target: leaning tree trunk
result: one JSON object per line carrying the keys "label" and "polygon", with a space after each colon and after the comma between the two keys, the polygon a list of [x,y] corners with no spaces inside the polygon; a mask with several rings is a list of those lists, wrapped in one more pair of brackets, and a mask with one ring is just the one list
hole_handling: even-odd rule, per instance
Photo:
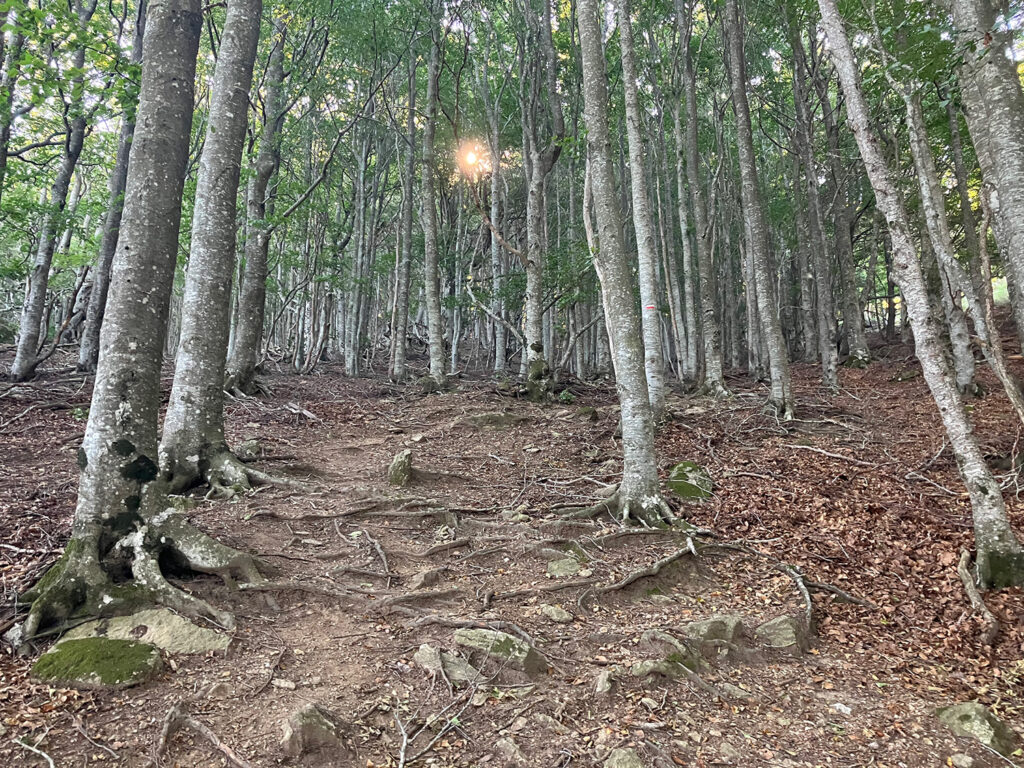
{"label": "leaning tree trunk", "polygon": [[197,181],[190,254],[183,299],[180,336],[175,371],[160,449],[161,471],[169,478],[172,491],[182,491],[206,479],[215,489],[235,486],[248,487],[248,470],[230,454],[224,435],[224,395],[225,369],[230,322],[231,282],[235,261],[237,200],[243,142],[247,125],[248,101],[262,13],[262,0],[230,0],[210,94],[210,111]]}
{"label": "leaning tree trunk", "polygon": [[607,81],[599,17],[598,0],[578,0],[578,20],[582,58],[584,107],[593,200],[598,228],[599,245],[595,258],[611,342],[618,394],[620,402],[624,460],[623,479],[615,498],[602,506],[613,511],[621,521],[650,525],[662,525],[669,517],[667,505],[660,493],[654,442],[654,420],[650,406],[644,369],[642,325],[633,288],[632,270],[622,242],[622,217],[616,197],[616,182],[609,134]]}
{"label": "leaning tree trunk", "polygon": [[733,106],[736,117],[737,145],[741,182],[741,194],[748,235],[747,247],[750,251],[756,288],[758,316],[768,351],[772,403],[785,420],[793,418],[794,403],[792,397],[788,353],[782,331],[770,262],[767,225],[760,191],[749,109],[742,31],[737,0],[726,0],[725,23],[728,40],[730,79]]}
{"label": "leaning tree trunk", "polygon": [[422,193],[420,204],[421,224],[424,235],[424,277],[429,349],[429,374],[440,387],[446,384],[443,328],[440,297],[440,286],[436,183],[435,139],[439,96],[438,92],[440,71],[441,39],[440,21],[436,16],[432,20],[432,42],[428,68],[427,95],[427,108],[423,132],[422,161],[423,168]]}
{"label": "leaning tree trunk", "polygon": [[244,248],[244,265],[238,290],[238,317],[226,367],[226,389],[250,392],[254,390],[264,328],[269,245],[273,229],[266,221],[268,210],[267,192],[280,163],[280,135],[285,116],[284,93],[284,50],[286,31],[283,22],[275,20],[276,38],[267,69],[265,81],[265,118],[253,169],[246,192],[246,232]]}
{"label": "leaning tree trunk", "polygon": [[170,585],[161,574],[161,561],[174,561],[194,571],[219,574],[226,578],[259,579],[254,561],[199,532],[167,505],[156,464],[161,361],[178,248],[182,196],[193,113],[193,87],[202,16],[198,0],[151,0],[145,42],[145,60],[120,238],[114,260],[94,392],[79,461],[82,473],[71,538],[61,559],[23,598],[32,604],[22,632],[26,639],[75,615],[104,615],[130,610],[141,602],[161,602],[185,614],[206,616],[226,627],[234,624],[231,616]]}
{"label": "leaning tree trunk", "polygon": [[987,466],[977,443],[943,352],[942,341],[930,309],[924,278],[911,235],[906,213],[897,191],[895,178],[884,157],[872,127],[870,113],[859,82],[859,69],[835,0],[818,0],[824,27],[846,100],[848,119],[861,153],[879,208],[886,217],[893,245],[893,268],[913,325],[915,344],[925,380],[936,402],[970,498],[973,513],[978,581],[985,587],[1000,587],[1024,583],[1024,549],[1010,527],[1000,487]]}
{"label": "leaning tree trunk", "polygon": [[[83,103],[71,106],[72,118],[68,121],[62,156],[50,191],[49,202],[45,210],[38,235],[38,245],[29,278],[28,287],[21,315],[16,353],[10,372],[11,378],[16,381],[24,381],[32,376],[41,360],[38,353],[41,339],[45,332],[42,326],[51,264],[57,244],[57,234],[67,202],[71,182],[83,149],[88,124]],[[80,94],[84,86],[85,74],[86,45],[83,37],[73,54],[73,68],[78,74],[72,80],[70,93]],[[96,10],[96,0],[92,0],[91,5],[84,6],[79,2],[76,12],[79,26],[83,31]]]}
{"label": "leaning tree trunk", "polygon": [[[135,127],[134,105],[123,116],[114,168],[109,181],[109,200],[93,277],[86,318],[79,349],[78,370],[90,372],[95,371],[99,353],[100,333],[109,287],[111,265],[116,250],[124,204],[124,195],[127,178],[129,158]],[[141,65],[147,6],[147,0],[140,0],[137,8],[135,29],[133,34],[131,63],[136,66]]]}
{"label": "leaning tree trunk", "polygon": [[629,0],[619,0],[620,47],[625,98],[627,133],[633,209],[633,222],[637,245],[642,327],[645,356],[645,370],[651,408],[656,420],[660,418],[665,406],[665,378],[658,280],[658,261],[654,235],[654,226],[647,186],[648,175],[644,160],[645,139],[641,120],[633,39]]}

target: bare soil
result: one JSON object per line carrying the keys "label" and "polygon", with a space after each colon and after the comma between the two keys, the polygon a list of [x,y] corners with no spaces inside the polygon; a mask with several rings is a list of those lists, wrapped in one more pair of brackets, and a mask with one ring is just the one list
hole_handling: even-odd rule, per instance
{"label": "bare soil", "polygon": [[[634,747],[651,766],[935,766],[962,752],[983,767],[1007,762],[946,731],[934,718],[935,707],[977,698],[1018,729],[1024,724],[1024,595],[1018,588],[985,596],[1003,627],[992,649],[980,644],[981,620],[973,614],[955,570],[960,550],[971,547],[970,510],[932,400],[907,349],[887,346],[869,370],[842,370],[839,396],[819,392],[813,366],[795,366],[800,421],[782,425],[764,411],[767,390],[742,378],[729,379],[736,396],[724,403],[675,395],[658,443],[665,473],[681,459],[704,464],[715,480],[714,498],[703,504],[672,503],[717,541],[743,544],[761,554],[710,547],[624,589],[601,594],[599,589],[686,547],[685,536],[663,533],[623,534],[610,518],[567,524],[558,507],[594,503],[621,472],[615,395],[610,385],[570,384],[573,400],[541,407],[512,398],[491,382],[459,379],[453,392],[425,395],[415,386],[346,378],[330,366],[311,378],[271,375],[269,397],[229,404],[231,441],[257,438],[264,448],[259,467],[309,479],[315,490],[267,487],[232,502],[198,500],[191,519],[226,542],[259,554],[278,569],[275,582],[300,582],[304,590],[236,591],[209,577],[177,582],[237,615],[238,627],[226,653],[173,658],[155,682],[117,693],[47,688],[29,677],[30,659],[0,653],[0,766],[45,766],[46,759],[15,742],[33,745],[60,766],[222,766],[228,758],[190,730],[173,735],[162,758],[155,750],[164,716],[177,702],[252,767],[291,764],[375,767],[420,764],[438,766],[514,765],[496,744],[510,738],[532,766],[600,765],[613,747]],[[89,383],[69,373],[55,373],[24,387],[0,386],[0,567],[5,603],[0,626],[12,621],[14,600],[58,555],[69,532],[77,485],[76,451],[87,415]],[[648,628],[678,633],[685,623],[720,613],[741,613],[746,626],[805,608],[793,579],[773,567],[776,559],[874,605],[852,604],[829,592],[813,592],[817,637],[798,659],[761,650],[712,659],[705,683],[738,686],[746,696],[720,701],[694,680],[636,679],[624,671],[610,697],[594,694],[600,672],[658,656],[639,639]],[[412,661],[422,642],[455,652],[453,622],[507,627],[530,636],[553,667],[540,677],[486,664],[487,683],[453,690]],[[311,701],[345,722],[347,749],[293,761],[278,744],[288,715]],[[1003,397],[993,394],[972,403],[974,420],[995,465],[1013,453],[1021,437]],[[418,477],[407,489],[389,488],[385,475],[391,458],[410,447]],[[576,550],[584,571],[564,580],[545,575],[552,549]],[[1016,530],[1024,531],[1018,479],[1007,461],[1002,473]],[[499,411],[525,418],[511,425],[474,427],[465,417]],[[573,622],[555,624],[539,610],[543,603],[562,606]],[[412,590],[416,575],[438,568],[436,584]]]}

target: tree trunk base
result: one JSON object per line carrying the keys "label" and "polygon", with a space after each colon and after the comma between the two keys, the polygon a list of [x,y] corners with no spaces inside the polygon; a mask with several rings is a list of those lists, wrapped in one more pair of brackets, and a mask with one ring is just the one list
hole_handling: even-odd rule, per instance
{"label": "tree trunk base", "polygon": [[190,618],[207,619],[226,629],[234,628],[234,616],[172,585],[163,573],[166,566],[182,571],[215,574],[232,586],[238,581],[257,582],[262,580],[261,570],[268,571],[268,567],[251,556],[223,544],[198,529],[172,508],[168,508],[119,541],[101,563],[93,539],[71,539],[62,557],[21,600],[32,603],[22,628],[21,641],[30,640],[44,630],[60,626],[70,619],[78,617],[98,617],[125,614],[147,605],[163,605]]}
{"label": "tree trunk base", "polygon": [[651,528],[669,528],[678,520],[672,512],[666,500],[660,494],[638,498],[631,497],[619,490],[607,499],[589,507],[572,509],[566,513],[566,517],[573,519],[591,519],[607,513],[624,525],[640,526]]}
{"label": "tree trunk base", "polygon": [[1016,586],[1024,586],[1024,548],[1016,544],[1006,551],[998,552],[988,552],[979,548],[976,554],[976,564],[978,586],[983,589],[998,589]]}

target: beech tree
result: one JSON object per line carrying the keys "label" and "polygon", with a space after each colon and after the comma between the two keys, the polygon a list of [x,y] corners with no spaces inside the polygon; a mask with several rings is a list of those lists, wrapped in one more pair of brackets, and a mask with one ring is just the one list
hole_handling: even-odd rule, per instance
{"label": "beech tree", "polygon": [[[168,307],[177,255],[181,208],[193,111],[193,88],[202,16],[198,0],[151,0],[145,34],[143,74],[119,240],[114,259],[92,404],[79,459],[82,470],[72,535],[62,557],[22,599],[32,605],[22,628],[25,640],[75,614],[112,615],[148,602],[163,603],[189,616],[205,616],[225,626],[233,626],[232,616],[167,583],[159,564],[165,553],[197,572],[220,574],[226,578],[255,579],[260,575],[252,558],[222,545],[192,526],[169,502],[157,466],[157,435],[161,366]],[[126,571],[133,576],[126,582],[120,575]]]}

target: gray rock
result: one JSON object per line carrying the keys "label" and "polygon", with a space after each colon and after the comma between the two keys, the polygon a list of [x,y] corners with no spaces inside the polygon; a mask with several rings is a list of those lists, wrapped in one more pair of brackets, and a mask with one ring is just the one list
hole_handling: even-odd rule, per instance
{"label": "gray rock", "polygon": [[558,735],[565,735],[570,733],[570,729],[550,716],[544,713],[534,713],[533,718],[537,723]]}
{"label": "gray rock", "polygon": [[601,671],[596,678],[595,693],[596,697],[606,697],[611,695],[617,678],[617,670],[614,668],[609,668]]}
{"label": "gray rock", "polygon": [[950,761],[955,768],[973,768],[974,762],[972,757],[963,753],[956,753],[950,756]]}
{"label": "gray rock", "polygon": [[635,677],[645,679],[654,675],[658,675],[672,679],[680,678],[685,674],[683,665],[676,662],[663,659],[661,660],[646,660],[635,663],[630,667],[630,674]]}
{"label": "gray rock", "polygon": [[422,644],[413,656],[415,662],[422,667],[432,675],[436,675],[442,672],[454,684],[464,683],[473,684],[481,681],[485,678],[479,671],[465,660],[458,656],[439,649],[428,644]]}
{"label": "gray rock", "polygon": [[92,637],[102,637],[140,642],[155,646],[168,653],[175,654],[199,654],[211,651],[222,651],[228,648],[231,637],[211,629],[200,627],[163,607],[138,612],[132,615],[100,619],[77,626],[66,634],[61,642]]}
{"label": "gray rock", "polygon": [[403,487],[409,484],[412,478],[412,450],[407,448],[398,453],[393,459],[388,470],[388,480],[390,484],[399,487]]}
{"label": "gray rock", "polygon": [[718,754],[724,759],[728,761],[739,761],[744,759],[745,755],[730,743],[726,741],[718,745]]}
{"label": "gray rock", "polygon": [[496,741],[494,745],[495,752],[504,759],[506,765],[527,765],[529,762],[516,743],[511,738],[501,738]]}
{"label": "gray rock", "polygon": [[700,465],[691,461],[683,461],[673,467],[666,484],[676,495],[686,501],[702,501],[711,497],[713,488],[713,482],[709,473]]}
{"label": "gray rock", "polygon": [[437,568],[420,572],[412,576],[408,585],[410,590],[417,590],[434,586],[439,582],[444,571],[444,568]]}
{"label": "gray rock", "polygon": [[792,616],[785,615],[766,622],[755,629],[755,637],[762,646],[794,655],[801,655],[807,648],[807,633],[802,621]]}
{"label": "gray rock", "polygon": [[32,669],[32,675],[43,682],[78,688],[105,689],[121,689],[140,684],[152,678],[163,666],[158,648],[151,645],[128,640],[99,637],[89,637],[65,641],[55,646],[37,660]]}
{"label": "gray rock", "polygon": [[1019,747],[1017,737],[1011,729],[991,712],[988,708],[978,702],[966,702],[938,709],[936,713],[939,720],[958,735],[974,739],[1007,758]]}
{"label": "gray rock", "polygon": [[659,630],[646,630],[641,637],[641,643],[644,647],[662,654],[667,661],[684,665],[692,671],[698,671],[701,667],[706,666],[703,659],[690,647],[670,634]]}
{"label": "gray rock", "polygon": [[571,614],[560,606],[544,604],[540,607],[541,612],[550,620],[556,623],[563,624],[567,624],[572,622],[573,618]]}
{"label": "gray rock", "polygon": [[721,615],[687,624],[683,630],[687,637],[700,642],[715,641],[725,641],[734,644],[743,633],[743,622],[742,617],[734,615]]}
{"label": "gray rock", "polygon": [[634,749],[619,748],[612,751],[608,758],[604,762],[604,768],[644,768],[644,765],[637,753]]}
{"label": "gray rock", "polygon": [[486,629],[475,629],[464,628],[455,630],[454,639],[457,644],[482,652],[495,659],[531,674],[542,674],[548,670],[549,665],[545,657],[528,643],[507,633]]}
{"label": "gray rock", "polygon": [[284,734],[280,744],[288,756],[296,757],[321,750],[335,751],[344,746],[339,725],[315,704],[310,703],[295,711],[284,725]]}
{"label": "gray rock", "polygon": [[581,564],[573,557],[550,561],[547,566],[547,574],[554,578],[564,578],[578,575],[581,569]]}

